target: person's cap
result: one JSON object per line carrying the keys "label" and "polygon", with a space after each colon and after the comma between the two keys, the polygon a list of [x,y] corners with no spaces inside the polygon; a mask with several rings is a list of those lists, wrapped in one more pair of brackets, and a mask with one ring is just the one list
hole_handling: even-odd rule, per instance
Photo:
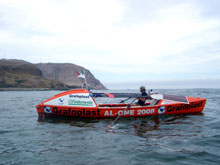
{"label": "person's cap", "polygon": [[146,90],[144,86],[142,86],[141,85],[140,90]]}

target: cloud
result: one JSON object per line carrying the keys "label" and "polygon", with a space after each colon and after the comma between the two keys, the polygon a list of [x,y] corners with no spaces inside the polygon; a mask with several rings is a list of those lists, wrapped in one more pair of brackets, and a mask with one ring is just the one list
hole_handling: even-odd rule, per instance
{"label": "cloud", "polygon": [[[195,78],[197,79],[191,79],[169,80],[158,80],[140,81],[133,81],[125,82],[127,81],[121,82],[106,82],[106,85],[110,87],[110,89],[115,89],[120,90],[124,89],[125,90],[129,89],[136,90],[138,93],[138,89],[139,87],[144,85],[148,90],[153,89],[176,89],[195,88],[220,88],[220,79],[199,79]],[[156,90],[153,92],[157,92]]]}
{"label": "cloud", "polygon": [[[106,81],[110,79],[116,81],[132,78],[131,74],[135,74],[137,79],[149,78],[156,79],[167,77],[177,78],[177,73],[187,76],[186,72],[196,74],[201,71],[204,73],[211,72],[220,72],[220,67],[216,64],[220,61],[219,57],[220,51],[218,47],[220,40],[220,23],[219,19],[220,13],[217,7],[220,3],[216,2],[211,3],[207,3],[203,1],[173,1],[169,0],[165,2],[160,0],[152,1],[128,1],[122,0],[118,1],[114,0],[109,1],[97,0],[84,0],[80,1],[74,0],[63,0],[49,1],[42,0],[36,1],[22,0],[18,1],[10,0],[0,0],[0,7],[1,11],[0,22],[0,50],[4,50],[1,54],[10,58],[22,58],[31,62],[69,62],[84,66],[92,71],[102,81]],[[205,71],[204,65],[207,66]]]}

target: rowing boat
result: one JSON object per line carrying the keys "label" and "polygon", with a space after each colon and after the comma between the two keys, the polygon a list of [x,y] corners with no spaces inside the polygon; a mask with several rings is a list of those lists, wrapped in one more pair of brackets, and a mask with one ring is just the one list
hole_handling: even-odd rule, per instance
{"label": "rowing boat", "polygon": [[119,116],[122,117],[138,117],[153,116],[162,115],[185,114],[190,114],[202,112],[206,103],[206,98],[183,96],[179,96],[163,94],[152,94],[151,96],[153,99],[146,101],[145,106],[131,105],[128,103],[116,103],[110,104],[98,103],[94,100],[99,97],[119,97],[123,98],[127,97],[130,98],[134,98],[138,97],[138,94],[132,93],[93,93],[85,89],[76,89],[72,90],[69,90],[58,94],[40,103],[36,107],[39,117],[53,116],[54,117],[66,116],[74,118],[115,118]]}

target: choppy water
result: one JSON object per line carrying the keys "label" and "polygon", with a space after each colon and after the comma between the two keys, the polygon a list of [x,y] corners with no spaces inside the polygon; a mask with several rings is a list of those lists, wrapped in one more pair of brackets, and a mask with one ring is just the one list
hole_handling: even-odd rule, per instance
{"label": "choppy water", "polygon": [[220,89],[182,89],[180,90],[157,90],[165,93],[204,97],[208,99],[205,108],[204,113],[196,115],[166,116],[131,119],[120,119],[113,129],[106,126],[114,120],[112,119],[79,121],[67,120],[50,120],[42,122],[38,121],[38,117],[35,106],[43,100],[60,92],[58,91],[0,92],[0,164],[63,164],[77,164],[82,165],[86,164],[93,165],[112,164],[116,165],[145,164],[220,164]]}

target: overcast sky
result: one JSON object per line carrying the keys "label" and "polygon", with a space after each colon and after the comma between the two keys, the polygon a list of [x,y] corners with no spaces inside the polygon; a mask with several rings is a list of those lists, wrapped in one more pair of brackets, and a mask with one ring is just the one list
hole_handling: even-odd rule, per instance
{"label": "overcast sky", "polygon": [[129,82],[139,82],[146,83],[150,81],[194,80],[213,80],[220,79],[220,0],[0,0],[0,58],[5,58],[9,59],[13,58],[26,60],[33,63],[45,62],[64,63],[73,63],[84,67],[90,70],[94,75],[97,78],[106,85],[111,88],[111,84],[115,84]]}

